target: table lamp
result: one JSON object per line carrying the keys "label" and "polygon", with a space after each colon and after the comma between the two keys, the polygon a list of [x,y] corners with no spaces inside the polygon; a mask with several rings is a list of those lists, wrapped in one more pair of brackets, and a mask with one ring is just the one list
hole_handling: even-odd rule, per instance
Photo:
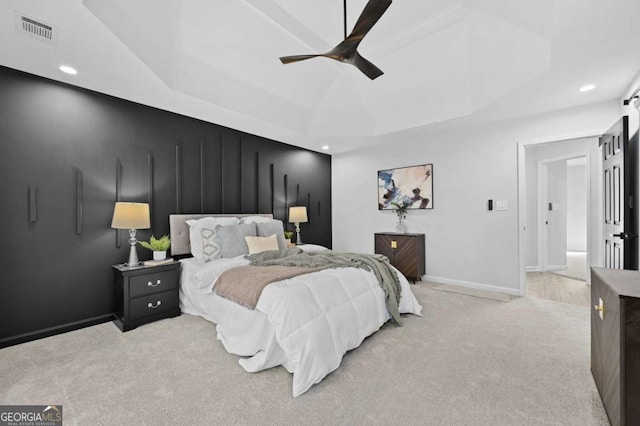
{"label": "table lamp", "polygon": [[298,245],[303,244],[300,235],[300,229],[299,224],[308,222],[307,211],[306,207],[302,206],[297,206],[295,207],[290,207],[289,212],[289,222],[295,224],[296,232],[297,233],[296,244]]}
{"label": "table lamp", "polygon": [[113,215],[111,227],[115,229],[128,229],[130,238],[129,243],[131,247],[128,262],[124,265],[131,267],[140,265],[137,254],[136,247],[137,242],[136,233],[137,229],[150,229],[150,220],[149,205],[146,203],[120,202],[116,202]]}

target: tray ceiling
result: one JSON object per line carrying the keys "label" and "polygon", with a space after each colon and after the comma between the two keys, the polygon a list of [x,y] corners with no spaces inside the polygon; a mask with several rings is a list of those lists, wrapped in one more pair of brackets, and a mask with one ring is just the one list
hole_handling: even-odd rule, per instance
{"label": "tray ceiling", "polygon": [[[325,52],[343,39],[343,1],[279,0],[135,0],[68,0],[60,1],[33,0],[5,2],[0,6],[1,20],[0,64],[312,149],[328,144],[335,153],[374,144],[381,137],[439,123],[453,126],[475,120],[498,120],[618,98],[640,69],[640,24],[640,1],[546,0],[531,2],[508,0],[413,1],[396,0],[360,45],[359,52],[386,73],[372,82],[352,66],[321,58],[283,66],[277,58],[283,55]],[[53,24],[58,31],[56,44],[43,43],[23,35],[13,23],[16,12]],[[348,28],[349,32],[367,1],[348,0]],[[56,69],[61,62],[77,67],[79,72],[74,78],[61,75]],[[595,91],[580,94],[577,89],[588,82],[598,85]]]}

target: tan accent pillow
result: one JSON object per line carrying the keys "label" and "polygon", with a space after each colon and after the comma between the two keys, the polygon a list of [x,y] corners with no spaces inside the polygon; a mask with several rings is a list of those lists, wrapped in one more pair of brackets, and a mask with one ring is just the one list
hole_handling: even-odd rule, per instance
{"label": "tan accent pillow", "polygon": [[245,240],[247,244],[249,250],[249,254],[253,254],[271,250],[279,250],[279,248],[276,233],[267,237],[261,237],[245,236]]}

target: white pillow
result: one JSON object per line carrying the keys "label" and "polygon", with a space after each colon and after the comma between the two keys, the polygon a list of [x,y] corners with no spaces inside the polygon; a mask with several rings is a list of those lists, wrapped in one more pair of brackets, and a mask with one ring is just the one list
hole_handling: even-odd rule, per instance
{"label": "white pillow", "polygon": [[270,217],[266,216],[246,216],[248,217],[244,217],[240,218],[240,222],[241,224],[252,223],[265,223],[273,221],[274,219]]}
{"label": "white pillow", "polygon": [[[215,238],[215,230],[217,225],[225,226],[238,224],[240,220],[236,217],[206,217],[199,219],[185,221],[189,226],[189,232],[191,252],[195,259],[202,261],[204,260],[204,243],[202,233],[212,238]],[[211,236],[210,230],[213,234]]]}
{"label": "white pillow", "polygon": [[279,250],[276,234],[265,237],[261,237],[255,236],[256,237],[248,236],[244,237],[247,244],[249,250],[249,254],[253,254],[271,250]]}

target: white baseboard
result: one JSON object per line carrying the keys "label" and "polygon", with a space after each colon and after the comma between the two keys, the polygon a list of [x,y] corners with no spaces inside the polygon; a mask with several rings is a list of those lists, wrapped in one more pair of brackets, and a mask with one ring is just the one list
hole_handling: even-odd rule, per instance
{"label": "white baseboard", "polygon": [[472,288],[482,290],[489,291],[506,294],[517,296],[524,296],[524,294],[521,294],[519,289],[508,288],[487,284],[464,281],[435,276],[425,275],[423,279],[430,282],[444,284],[456,285],[462,287]]}
{"label": "white baseboard", "polygon": [[[564,270],[568,268],[567,265],[548,265],[546,270],[549,271],[555,271]],[[542,270],[540,266],[526,266],[526,272],[541,272]]]}
{"label": "white baseboard", "polygon": [[564,270],[568,269],[567,265],[547,265],[547,271],[555,271]]}

